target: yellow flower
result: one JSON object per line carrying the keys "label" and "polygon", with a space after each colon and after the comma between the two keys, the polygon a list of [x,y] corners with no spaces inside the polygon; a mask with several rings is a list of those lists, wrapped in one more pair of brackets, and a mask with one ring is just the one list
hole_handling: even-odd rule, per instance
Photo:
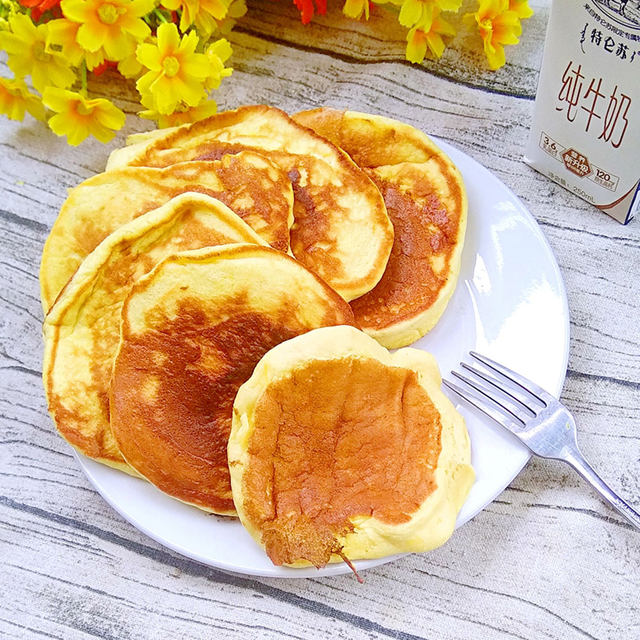
{"label": "yellow flower", "polygon": [[343,9],[344,15],[350,18],[359,19],[364,15],[366,21],[369,19],[369,0],[346,0]]}
{"label": "yellow flower", "polygon": [[431,14],[433,10],[442,11],[458,11],[462,3],[462,0],[403,0],[398,20],[401,25],[407,27],[417,26],[423,23],[427,23],[431,21]]}
{"label": "yellow flower", "polygon": [[0,30],[9,30],[9,24],[8,20],[11,16],[16,14],[20,6],[18,3],[11,0],[0,0]]}
{"label": "yellow flower", "polygon": [[205,82],[205,89],[208,91],[218,88],[223,78],[231,76],[233,69],[229,67],[225,67],[224,63],[228,60],[232,53],[231,44],[225,39],[220,39],[208,46],[205,53],[210,65],[208,77]]}
{"label": "yellow flower", "polygon": [[146,39],[150,33],[149,26],[140,18],[154,9],[154,0],[62,0],[61,7],[65,17],[80,24],[77,34],[77,43],[84,49],[91,52],[97,52],[102,48],[107,59],[115,61],[123,60],[134,53],[138,41]]}
{"label": "yellow flower", "polygon": [[205,96],[204,83],[210,73],[210,62],[204,54],[194,53],[199,38],[193,30],[181,39],[175,24],[165,23],[157,29],[157,44],[145,43],[137,47],[137,60],[149,70],[137,82],[137,87],[142,97],[142,105],[163,114],[171,114],[179,102],[183,102],[190,106],[197,106]]}
{"label": "yellow flower", "polygon": [[230,33],[239,18],[243,16],[247,13],[247,8],[245,0],[232,0],[232,1],[228,8],[227,15],[223,20],[217,22],[217,32],[221,35],[226,35]]}
{"label": "yellow flower", "polygon": [[533,15],[533,11],[528,4],[528,0],[510,0],[509,5],[509,10],[514,11],[518,16],[518,18],[523,19],[529,18]]}
{"label": "yellow flower", "polygon": [[509,0],[480,0],[478,11],[472,15],[477,23],[479,32],[483,40],[485,53],[491,69],[496,70],[505,64],[504,45],[513,45],[518,43],[522,29],[517,13],[509,9]]}
{"label": "yellow flower", "polygon": [[36,26],[26,14],[15,14],[8,19],[12,32],[0,31],[0,47],[8,52],[8,65],[19,79],[31,74],[31,80],[35,89],[42,92],[45,86],[68,87],[75,81],[75,75],[68,65],[66,60],[61,53],[47,50],[48,24],[43,24]]}
{"label": "yellow flower", "polygon": [[65,18],[52,20],[47,23],[49,28],[47,39],[47,49],[50,51],[54,50],[53,47],[59,47],[63,56],[68,60],[71,65],[78,66],[84,58],[89,71],[100,65],[104,62],[103,50],[92,52],[83,49],[77,42],[77,34],[81,25]]}
{"label": "yellow flower", "polygon": [[139,112],[138,115],[143,118],[148,119],[155,120],[160,128],[172,127],[201,120],[213,115],[217,112],[217,103],[213,100],[208,100],[195,107],[178,107],[174,113],[169,115],[164,115],[151,110]]}
{"label": "yellow flower", "polygon": [[11,80],[0,77],[0,112],[13,120],[23,120],[26,111],[31,114],[34,118],[41,120],[45,120],[45,110],[43,105],[38,96],[30,93],[25,83],[20,80]]}
{"label": "yellow flower", "polygon": [[76,146],[90,135],[105,143],[112,139],[116,132],[125,124],[125,114],[108,100],[104,99],[88,99],[79,93],[66,90],[49,87],[43,93],[43,103],[57,113],[49,121],[49,126],[56,135],[61,136],[66,135],[68,144]]}
{"label": "yellow flower", "polygon": [[230,0],[163,0],[162,5],[172,11],[181,11],[180,30],[184,33],[193,23],[198,30],[208,37],[215,31],[218,25],[217,21],[223,20],[227,16]]}
{"label": "yellow flower", "polygon": [[430,20],[422,24],[417,25],[410,30],[407,37],[406,59],[413,63],[421,63],[425,56],[428,47],[432,54],[438,58],[442,56],[445,46],[442,36],[451,36],[455,35],[455,30],[453,26],[440,17],[440,9],[434,8],[431,13]]}
{"label": "yellow flower", "polygon": [[118,62],[117,68],[119,73],[126,78],[136,78],[140,76],[144,68],[137,58],[135,53]]}

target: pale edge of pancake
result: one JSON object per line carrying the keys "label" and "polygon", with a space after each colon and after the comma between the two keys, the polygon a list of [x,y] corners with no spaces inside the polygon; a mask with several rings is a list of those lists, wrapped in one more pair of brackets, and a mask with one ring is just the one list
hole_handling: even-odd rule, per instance
{"label": "pale edge of pancake", "polygon": [[[412,141],[416,146],[418,155],[413,158],[408,158],[403,161],[408,162],[415,162],[419,163],[426,162],[433,155],[439,155],[444,153],[440,148],[429,136],[419,129],[404,122],[383,116],[348,110],[344,112],[344,117],[347,121],[351,119],[356,120],[363,119],[371,121],[380,125],[385,128],[390,128],[396,131],[400,131],[402,135]],[[420,155],[421,148],[427,149],[430,155],[423,157]]]}
{"label": "pale edge of pancake", "polygon": [[[248,519],[244,506],[243,477],[249,459],[248,444],[253,432],[256,404],[269,385],[312,360],[327,360],[346,357],[374,358],[383,364],[413,370],[441,416],[441,450],[435,474],[437,487],[406,523],[391,525],[369,516],[363,516],[351,519],[355,530],[339,538],[345,556],[351,560],[377,558],[404,552],[424,552],[442,545],[452,535],[457,515],[464,502],[475,479],[475,474],[471,465],[470,441],[463,419],[440,389],[441,379],[436,361],[430,354],[416,349],[404,349],[392,354],[365,334],[352,327],[340,326],[318,329],[280,344],[267,353],[257,365],[252,376],[239,390],[236,397],[228,453],[233,498],[241,521],[258,544],[263,547],[260,530]],[[296,567],[311,566],[305,560],[290,565]],[[341,556],[333,555],[330,562],[342,562]]]}
{"label": "pale edge of pancake", "polygon": [[[53,360],[63,336],[53,341],[53,334],[58,330],[62,331],[69,323],[68,315],[72,312],[71,319],[76,323],[80,310],[74,307],[81,307],[84,297],[91,294],[91,283],[107,261],[116,247],[123,242],[139,239],[151,229],[167,223],[186,206],[200,206],[206,211],[215,212],[225,224],[245,237],[244,242],[253,242],[259,245],[267,244],[238,216],[220,201],[203,194],[188,192],[172,199],[160,207],[150,211],[124,225],[105,238],[84,260],[45,318],[43,325],[44,351],[42,374],[45,393],[48,399]],[[111,459],[100,457],[90,458],[136,477],[143,477],[131,466]],[[69,441],[59,429],[54,418],[57,431],[76,451],[86,456],[84,451]]]}
{"label": "pale edge of pancake", "polygon": [[[349,121],[365,121],[371,123],[384,130],[392,130],[396,133],[400,132],[401,136],[413,146],[409,156],[402,161],[420,163],[426,162],[434,155],[439,155],[443,152],[430,137],[420,130],[404,122],[383,116],[348,110],[343,110],[326,107],[320,107],[301,111],[291,116],[293,120],[314,131],[314,125],[317,125],[316,116],[320,116],[319,121],[329,122],[336,127],[339,136],[342,128],[349,126]],[[334,144],[340,146],[339,140],[333,140]],[[373,165],[367,165],[368,169]]]}

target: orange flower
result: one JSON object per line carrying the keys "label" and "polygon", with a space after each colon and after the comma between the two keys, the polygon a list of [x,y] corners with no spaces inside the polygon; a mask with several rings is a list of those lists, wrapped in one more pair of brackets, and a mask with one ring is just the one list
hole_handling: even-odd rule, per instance
{"label": "orange flower", "polygon": [[323,15],[326,13],[327,5],[327,0],[315,0],[315,7],[314,4],[314,0],[293,0],[295,5],[301,13],[301,20],[303,24],[308,24],[311,20],[316,10],[318,14]]}
{"label": "orange flower", "polygon": [[20,4],[25,7],[31,9],[30,16],[34,22],[38,22],[43,13],[52,9],[60,4],[60,0],[20,0]]}
{"label": "orange flower", "polygon": [[144,40],[150,33],[149,27],[141,18],[154,9],[154,0],[62,0],[61,5],[65,17],[80,24],[77,34],[77,43],[84,49],[91,52],[96,52],[103,48],[106,59],[116,61],[123,60],[134,53],[138,42]]}
{"label": "orange flower", "polygon": [[45,110],[43,105],[38,96],[30,93],[25,83],[20,80],[11,80],[4,78],[0,78],[0,112],[13,120],[17,120],[22,121],[26,112],[30,113],[34,118],[41,120],[45,120]]}
{"label": "orange flower", "polygon": [[437,8],[433,8],[427,21],[412,28],[407,35],[406,59],[413,63],[421,63],[426,55],[427,47],[436,58],[442,57],[445,46],[442,36],[451,36],[455,35],[455,30],[453,26],[440,17],[440,10]]}
{"label": "orange flower", "polygon": [[108,100],[104,99],[88,99],[79,93],[47,86],[43,94],[43,103],[57,113],[49,121],[49,126],[55,134],[61,136],[66,135],[68,144],[75,146],[91,135],[104,143],[112,139],[116,132],[125,124],[125,114]]}
{"label": "orange flower", "polygon": [[516,12],[509,9],[509,0],[481,0],[477,12],[469,15],[474,18],[483,41],[485,54],[492,70],[498,69],[505,64],[504,45],[512,45],[517,44],[522,30],[520,21]]}

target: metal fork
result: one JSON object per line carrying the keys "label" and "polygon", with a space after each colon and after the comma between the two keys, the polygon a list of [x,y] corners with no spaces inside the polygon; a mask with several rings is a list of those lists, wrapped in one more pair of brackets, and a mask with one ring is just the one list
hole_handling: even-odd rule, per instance
{"label": "metal fork", "polygon": [[482,364],[484,368],[461,362],[460,366],[476,378],[472,378],[454,371],[450,372],[470,388],[463,388],[447,380],[442,381],[448,388],[514,434],[535,454],[541,457],[562,460],[570,465],[610,504],[640,531],[640,514],[624,501],[605,483],[584,458],[577,445],[575,421],[567,409],[553,396],[529,380],[506,367],[486,357],[472,351],[470,356]]}

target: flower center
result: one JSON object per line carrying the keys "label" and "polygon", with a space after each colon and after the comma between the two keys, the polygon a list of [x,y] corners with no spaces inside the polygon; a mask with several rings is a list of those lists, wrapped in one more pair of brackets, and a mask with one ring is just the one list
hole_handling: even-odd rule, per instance
{"label": "flower center", "polygon": [[87,116],[92,114],[93,112],[93,108],[89,108],[83,103],[79,101],[76,106],[76,113],[81,116]]}
{"label": "flower center", "polygon": [[51,56],[45,50],[45,43],[41,41],[34,43],[32,51],[33,53],[33,57],[39,62],[45,62],[49,61]]}
{"label": "flower center", "polygon": [[173,56],[168,56],[163,59],[162,65],[164,73],[166,77],[172,78],[179,72],[180,68],[180,64],[177,58]]}
{"label": "flower center", "polygon": [[479,26],[480,30],[487,32],[491,32],[493,27],[493,24],[491,19],[489,18],[485,18],[480,21]]}
{"label": "flower center", "polygon": [[115,23],[118,19],[121,12],[119,8],[109,3],[103,3],[98,9],[98,17],[102,23],[111,25]]}

